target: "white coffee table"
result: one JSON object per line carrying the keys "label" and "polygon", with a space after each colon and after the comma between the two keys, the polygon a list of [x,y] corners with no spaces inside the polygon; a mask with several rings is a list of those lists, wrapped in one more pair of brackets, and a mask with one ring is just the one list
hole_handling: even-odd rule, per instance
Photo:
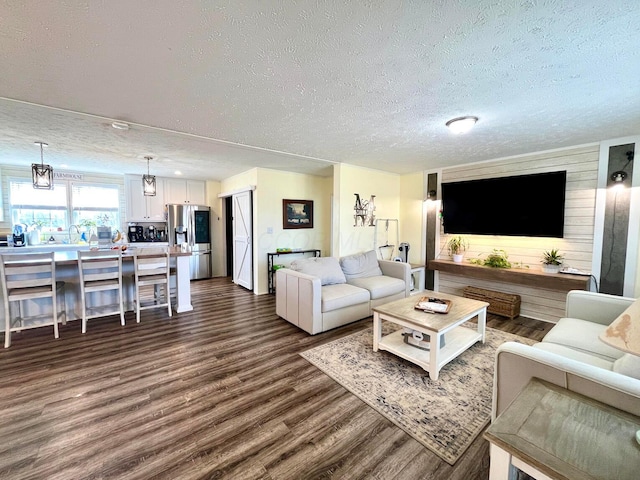
{"label": "white coffee table", "polygon": [[[448,294],[426,290],[421,295],[451,300],[451,310],[446,314],[437,314],[425,312],[414,308],[419,299],[415,296],[409,297],[373,308],[373,351],[386,350],[419,366],[428,371],[431,379],[437,380],[441,368],[477,342],[485,342],[486,310],[489,303]],[[405,343],[401,329],[382,338],[382,320],[418,331],[429,336],[429,349],[425,350]],[[467,328],[460,325],[477,316],[477,329]]]}

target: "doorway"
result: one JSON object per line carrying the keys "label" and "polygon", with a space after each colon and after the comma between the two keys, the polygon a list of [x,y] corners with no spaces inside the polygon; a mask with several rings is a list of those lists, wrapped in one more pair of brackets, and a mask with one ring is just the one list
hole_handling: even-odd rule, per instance
{"label": "doorway", "polygon": [[249,290],[253,290],[253,245],[252,234],[253,230],[252,213],[252,191],[248,190],[224,197],[225,239],[226,259],[225,263],[227,276],[231,276],[233,282]]}

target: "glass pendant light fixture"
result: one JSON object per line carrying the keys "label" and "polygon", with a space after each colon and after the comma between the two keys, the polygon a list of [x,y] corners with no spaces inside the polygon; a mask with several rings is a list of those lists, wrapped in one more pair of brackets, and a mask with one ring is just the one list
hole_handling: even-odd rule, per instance
{"label": "glass pendant light fixture", "polygon": [[146,175],[143,175],[142,181],[143,185],[143,192],[144,196],[156,196],[156,177],[149,174],[149,162],[153,157],[149,156],[145,156],[147,163],[148,170]]}
{"label": "glass pendant light fixture", "polygon": [[34,189],[46,189],[50,190],[53,189],[53,168],[49,165],[45,165],[43,162],[43,148],[48,146],[49,144],[39,141],[33,143],[40,146],[41,160],[41,164],[32,163],[32,180]]}

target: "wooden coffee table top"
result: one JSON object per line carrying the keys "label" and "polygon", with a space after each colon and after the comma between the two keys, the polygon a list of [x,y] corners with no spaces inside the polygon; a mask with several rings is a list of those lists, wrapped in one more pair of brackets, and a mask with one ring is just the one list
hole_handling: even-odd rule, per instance
{"label": "wooden coffee table top", "polygon": [[[373,308],[373,311],[386,315],[396,317],[413,323],[429,330],[436,332],[442,331],[458,321],[460,318],[470,316],[489,306],[489,303],[440,292],[425,290],[420,294],[378,306]],[[450,311],[445,314],[431,313],[413,308],[423,296],[432,297],[450,300],[452,302]]]}

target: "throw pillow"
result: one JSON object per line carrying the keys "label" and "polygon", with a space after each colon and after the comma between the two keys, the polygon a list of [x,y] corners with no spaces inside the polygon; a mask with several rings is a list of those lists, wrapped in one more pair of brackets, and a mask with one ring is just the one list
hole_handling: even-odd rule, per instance
{"label": "throw pillow", "polygon": [[376,254],[374,250],[372,250],[365,252],[351,255],[340,258],[340,265],[344,274],[347,279],[369,277],[382,275]]}
{"label": "throw pillow", "polygon": [[640,343],[640,300],[636,300],[624,311],[601,333],[600,338],[602,341],[613,347],[628,353],[635,353]]}
{"label": "throw pillow", "polygon": [[309,275],[317,277],[321,279],[321,285],[338,284],[346,283],[346,279],[344,274],[337,259],[333,257],[313,257],[294,260],[290,265],[290,269]]}

